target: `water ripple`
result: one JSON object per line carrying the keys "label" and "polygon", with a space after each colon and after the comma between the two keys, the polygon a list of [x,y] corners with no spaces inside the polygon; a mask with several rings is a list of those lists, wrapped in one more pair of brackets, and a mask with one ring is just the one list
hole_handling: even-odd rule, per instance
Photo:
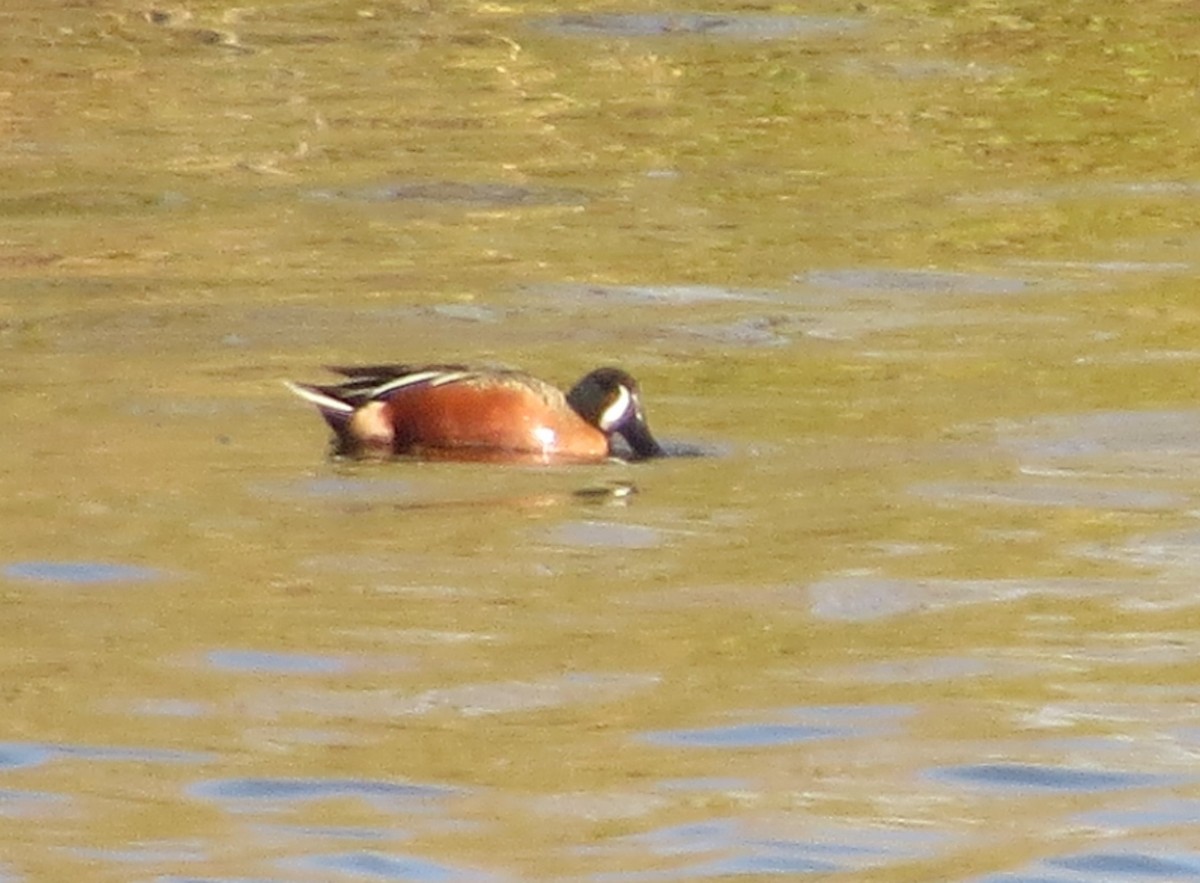
{"label": "water ripple", "polygon": [[898,291],[927,294],[998,295],[1017,294],[1029,291],[1033,284],[1030,280],[1016,277],[970,273],[894,269],[830,269],[809,271],[796,277],[797,281],[820,287],[861,291],[894,292]]}
{"label": "water ripple", "polygon": [[792,15],[688,13],[667,11],[662,13],[570,13],[531,22],[534,28],[559,36],[613,38],[664,37],[704,37],[756,42],[791,38],[851,34],[865,27],[865,22],[857,19]]}
{"label": "water ripple", "polygon": [[673,869],[626,873],[601,874],[590,878],[608,883],[638,883],[653,880],[684,880],[769,874],[773,875],[826,874],[883,866],[892,861],[927,855],[944,836],[895,828],[874,828],[870,832],[833,826],[815,819],[782,815],[750,820],[739,818],[722,818],[662,828],[610,842],[597,851],[610,853],[630,846],[639,854],[647,850],[662,857],[695,857],[692,862]]}

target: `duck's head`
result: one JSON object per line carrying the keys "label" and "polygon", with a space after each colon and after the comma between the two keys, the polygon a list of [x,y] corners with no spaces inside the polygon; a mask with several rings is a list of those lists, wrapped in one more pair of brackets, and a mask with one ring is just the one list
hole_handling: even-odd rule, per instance
{"label": "duck's head", "polygon": [[619,434],[628,443],[637,460],[663,456],[665,452],[650,433],[644,413],[638,384],[626,371],[612,367],[603,367],[590,372],[571,389],[566,400],[580,416],[609,436]]}

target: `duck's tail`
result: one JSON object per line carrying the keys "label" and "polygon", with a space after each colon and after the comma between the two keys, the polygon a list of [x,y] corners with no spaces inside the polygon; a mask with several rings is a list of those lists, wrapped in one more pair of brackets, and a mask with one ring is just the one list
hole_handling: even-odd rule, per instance
{"label": "duck's tail", "polygon": [[316,406],[327,423],[340,437],[347,432],[349,423],[356,409],[354,405],[336,396],[330,388],[296,383],[289,381],[283,381],[284,385],[300,398]]}

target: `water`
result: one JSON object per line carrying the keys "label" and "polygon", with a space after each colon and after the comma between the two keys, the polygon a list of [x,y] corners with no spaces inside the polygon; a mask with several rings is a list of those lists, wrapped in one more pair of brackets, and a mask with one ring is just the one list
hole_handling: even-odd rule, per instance
{"label": "water", "polygon": [[[798,879],[983,883],[1184,880],[1198,876],[1195,690],[1198,505],[1195,126],[1194,15],[1165,3],[1052,8],[817,5],[810,10],[426,7],[314,4],[68,7],[3,13],[0,351],[4,352],[0,657],[0,881],[417,881]],[[318,377],[324,364],[467,361],[521,366],[565,387],[597,364],[621,363],[642,382],[650,423],[674,458],[573,468],[329,461],[325,426],[278,381]]]}

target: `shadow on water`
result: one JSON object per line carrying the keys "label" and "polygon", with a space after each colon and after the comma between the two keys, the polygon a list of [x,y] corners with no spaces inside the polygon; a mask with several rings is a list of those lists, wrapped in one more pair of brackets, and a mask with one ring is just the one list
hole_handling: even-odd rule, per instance
{"label": "shadow on water", "polygon": [[[323,479],[278,486],[257,485],[254,492],[265,497],[341,504],[345,511],[378,511],[382,506],[396,511],[417,512],[429,510],[536,509],[574,505],[601,506],[627,506],[639,492],[636,483],[624,480],[593,481],[570,488],[533,491],[526,488],[495,490],[466,489],[460,481],[433,482],[429,481],[378,481],[373,477],[345,476],[334,479]],[[373,464],[382,469],[403,469],[403,462],[392,461],[386,464]],[[522,482],[504,482],[509,486]]]}
{"label": "shadow on water", "polygon": [[[515,455],[510,452],[454,450],[441,457],[403,456],[384,458],[354,458],[332,453],[329,458],[338,474],[334,476],[275,485],[252,483],[251,492],[258,496],[292,501],[309,500],[368,508],[390,506],[400,511],[500,508],[531,509],[577,504],[593,506],[628,505],[640,492],[638,483],[632,478],[593,478],[594,471],[631,468],[626,474],[654,475],[655,464],[671,460],[701,459],[725,456],[727,452],[713,444],[702,445],[668,440],[662,442],[663,455],[652,460],[634,460],[628,447],[617,437],[612,458],[605,465],[546,465],[538,455]],[[11,565],[15,576],[29,577],[42,571],[29,565]],[[485,480],[471,481],[467,476],[482,476],[473,469],[494,464],[504,468],[487,472]],[[529,491],[529,485],[549,483],[574,487]],[[53,568],[48,572],[57,573],[63,568]]]}

